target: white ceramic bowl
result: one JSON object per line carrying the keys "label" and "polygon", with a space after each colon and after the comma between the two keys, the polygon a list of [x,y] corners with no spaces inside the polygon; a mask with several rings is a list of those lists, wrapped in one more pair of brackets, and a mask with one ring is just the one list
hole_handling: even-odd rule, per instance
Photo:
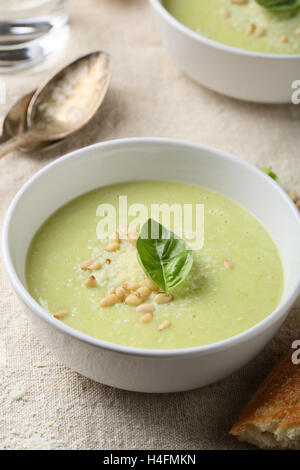
{"label": "white ceramic bowl", "polygon": [[[242,366],[255,356],[272,337],[282,323],[300,290],[300,218],[294,205],[278,184],[254,167],[235,157],[201,145],[166,139],[146,138],[121,140],[97,144],[79,150],[61,158],[40,171],[28,181],[15,197],[6,216],[3,233],[3,252],[5,264],[9,277],[19,297],[26,308],[38,337],[66,364],[78,372],[99,382],[127,390],[147,392],[172,392],[192,389],[209,384],[226,376]],[[100,186],[118,182],[144,179],[171,180],[197,184],[213,189],[238,202],[258,217],[270,232],[278,246],[282,257],[285,274],[285,286],[283,298],[279,307],[263,321],[247,331],[232,338],[206,346],[180,350],[149,350],[120,346],[92,338],[69,327],[53,318],[27,292],[24,272],[26,254],[33,235],[48,216],[61,206],[75,197]]]}
{"label": "white ceramic bowl", "polygon": [[228,46],[209,39],[191,30],[175,19],[163,6],[161,0],[150,0],[163,41],[171,54],[185,72],[192,78],[201,84],[217,92],[231,97],[254,102],[269,103],[287,103],[291,101],[293,91],[292,82],[300,78],[300,55],[275,55],[248,51]]}

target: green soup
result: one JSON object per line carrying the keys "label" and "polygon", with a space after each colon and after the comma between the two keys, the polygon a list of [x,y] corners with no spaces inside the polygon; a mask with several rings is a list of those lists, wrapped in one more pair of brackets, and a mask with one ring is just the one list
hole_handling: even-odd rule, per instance
{"label": "green soup", "polygon": [[[32,241],[27,258],[27,280],[29,292],[50,314],[66,309],[71,313],[60,320],[72,327],[91,336],[117,344],[143,348],[166,349],[185,348],[204,345],[228,338],[250,328],[268,316],[279,304],[283,289],[283,269],[278,251],[270,236],[258,220],[237,204],[217,193],[198,186],[168,182],[141,181],[103,187],[79,197],[61,208],[48,219],[39,230]],[[118,207],[118,195],[127,195],[128,204],[142,203],[149,207],[154,203],[182,203],[189,204],[200,203],[204,205],[205,234],[203,249],[194,252],[194,263],[188,278],[174,290],[174,300],[168,304],[156,305],[152,321],[143,325],[140,321],[141,314],[133,307],[121,302],[106,308],[99,307],[99,301],[106,296],[110,288],[118,288],[128,281],[143,284],[145,276],[137,260],[135,247],[126,241],[121,241],[120,250],[113,252],[106,252],[107,241],[97,238],[96,229],[99,219],[95,212],[100,203],[109,203]],[[82,262],[88,259],[101,261],[101,269],[93,271],[97,284],[95,288],[87,288],[84,284],[91,273],[81,269]],[[162,331],[157,330],[164,320],[170,321],[169,327]],[[234,269],[225,269],[224,260],[229,260]],[[158,293],[152,293],[146,302],[155,304],[153,298]]]}
{"label": "green soup", "polygon": [[279,54],[300,54],[300,9],[295,12],[281,13],[273,12],[262,7],[254,0],[250,0],[244,5],[231,4],[231,0],[163,0],[163,6],[179,21],[191,29],[211,39],[237,48],[264,53]]}

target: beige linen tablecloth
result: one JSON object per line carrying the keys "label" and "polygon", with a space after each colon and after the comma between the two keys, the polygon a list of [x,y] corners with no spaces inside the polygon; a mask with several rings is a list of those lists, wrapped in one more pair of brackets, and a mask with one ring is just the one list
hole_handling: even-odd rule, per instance
{"label": "beige linen tablecloth", "polygon": [[[71,39],[63,56],[47,70],[29,72],[13,76],[3,76],[7,89],[7,105],[0,105],[1,120],[14,101],[31,90],[63,64],[84,53],[99,48],[109,51],[113,58],[113,78],[111,88],[100,113],[80,134],[50,151],[32,154],[13,153],[0,161],[1,221],[10,202],[17,191],[37,170],[68,151],[99,141],[132,136],[152,136],[173,137],[201,142],[231,152],[255,164],[272,165],[285,187],[300,190],[299,147],[300,123],[300,105],[270,106],[243,103],[220,96],[197,85],[181,72],[162,46],[147,0],[71,0]],[[0,448],[10,449],[246,449],[251,447],[236,440],[227,433],[243,407],[279,357],[300,330],[300,303],[296,305],[281,330],[264,351],[246,367],[220,383],[187,393],[163,395],[149,395],[125,392],[95,383],[77,374],[60,363],[35,337],[1,265],[0,278]]]}

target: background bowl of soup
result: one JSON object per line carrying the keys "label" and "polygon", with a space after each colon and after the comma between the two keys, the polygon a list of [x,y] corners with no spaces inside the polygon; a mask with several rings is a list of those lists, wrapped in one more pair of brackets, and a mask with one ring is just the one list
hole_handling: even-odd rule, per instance
{"label": "background bowl of soup", "polygon": [[[300,30],[295,19],[287,35],[281,24],[275,21],[275,28],[278,24],[278,34],[272,38],[273,45],[267,42],[268,37],[268,30],[261,29],[263,37],[259,37],[260,31],[260,23],[265,24],[273,20],[273,13],[263,9],[253,0],[247,5],[232,5],[230,1],[224,4],[224,0],[200,1],[196,6],[196,0],[189,0],[182,2],[178,0],[150,0],[150,1],[162,40],[177,63],[191,78],[208,88],[227,96],[248,101],[264,103],[286,103],[291,102],[293,92],[292,83],[299,79],[300,67]],[[233,27],[231,31],[221,25],[228,24],[232,19],[234,27],[238,24],[240,12],[254,7],[253,17],[249,15],[249,25],[242,24],[242,31],[237,32]],[[258,8],[264,17],[255,24],[257,34],[247,32],[247,27],[251,28],[252,20],[256,15]],[[223,17],[221,4],[227,5],[228,11],[232,18]],[[196,33],[198,17],[200,26]],[[202,34],[203,29],[208,35]]]}
{"label": "background bowl of soup", "polygon": [[[15,197],[9,209],[4,223],[2,248],[6,269],[18,296],[26,308],[37,336],[55,353],[60,360],[78,372],[98,382],[124,389],[145,392],[171,392],[187,390],[203,386],[221,379],[244,365],[256,355],[272,337],[285,319],[300,290],[300,218],[295,206],[279,185],[259,170],[244,161],[220,151],[201,145],[174,140],[153,138],[118,140],[97,144],[81,149],[61,158],[40,171],[28,181]],[[182,349],[150,349],[116,344],[87,335],[56,319],[30,295],[26,281],[26,258],[30,244],[39,227],[58,209],[73,199],[94,189],[110,185],[144,180],[177,182],[201,186],[217,192],[239,204],[257,218],[271,235],[280,253],[284,274],[283,295],[277,308],[264,319],[245,331],[223,340],[197,347],[186,347]]]}

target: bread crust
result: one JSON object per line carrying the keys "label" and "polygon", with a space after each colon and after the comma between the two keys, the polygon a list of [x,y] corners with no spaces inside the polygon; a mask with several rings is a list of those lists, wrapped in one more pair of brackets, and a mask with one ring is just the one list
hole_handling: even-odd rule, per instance
{"label": "bread crust", "polygon": [[270,448],[291,449],[300,450],[300,364],[296,364],[292,361],[295,353],[295,349],[290,349],[280,362],[273,370],[248,404],[240,417],[230,431],[232,435],[236,436],[241,440],[246,441],[263,448]]}

